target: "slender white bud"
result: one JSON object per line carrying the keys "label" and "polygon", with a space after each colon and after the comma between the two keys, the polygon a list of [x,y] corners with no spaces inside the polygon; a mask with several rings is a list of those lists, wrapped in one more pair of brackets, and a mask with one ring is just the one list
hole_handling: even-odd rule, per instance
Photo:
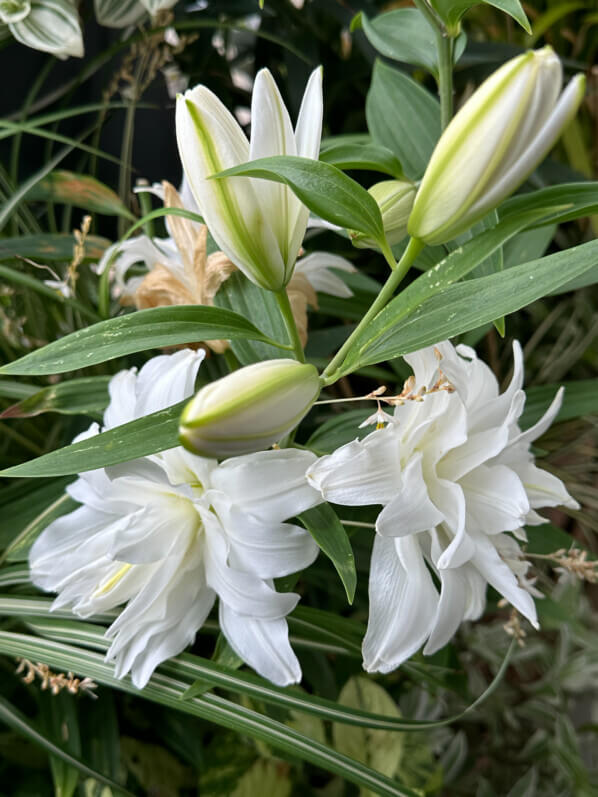
{"label": "slender white bud", "polygon": [[439,244],[454,238],[470,227],[515,190],[544,158],[579,108],[585,89],[585,77],[578,74],[561,94],[562,68],[559,59],[549,46],[537,51],[530,51],[507,62],[483,83],[455,116],[442,135],[433,153],[416,196],[408,226],[408,234],[429,244]]}
{"label": "slender white bud", "polygon": [[313,365],[300,363],[290,359],[276,359],[254,364],[240,369],[202,388],[186,406],[181,417],[179,440],[186,449],[203,456],[221,458],[254,452],[269,447],[294,428],[309,410],[319,394],[320,384],[317,370]]}
{"label": "slender white bud", "polygon": [[308,82],[295,129],[270,72],[263,68],[256,77],[252,98],[251,119],[251,139],[249,143],[234,117],[210,90],[200,84],[177,98],[176,126],[177,140],[184,171],[195,199],[213,237],[232,262],[253,282],[268,290],[280,291],[290,280],[306,229],[309,211],[288,187],[274,182],[245,177],[209,179],[214,174],[255,159],[279,155],[294,155],[318,159],[322,120],[322,72],[318,67],[312,74]]}

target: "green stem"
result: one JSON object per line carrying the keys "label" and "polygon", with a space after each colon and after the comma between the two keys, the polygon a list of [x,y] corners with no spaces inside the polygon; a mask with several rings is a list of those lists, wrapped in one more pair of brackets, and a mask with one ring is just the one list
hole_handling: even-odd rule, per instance
{"label": "green stem", "polygon": [[441,129],[444,130],[448,125],[453,115],[453,39],[444,31],[437,32],[437,45],[439,60],[438,88],[441,108]]}
{"label": "green stem", "polygon": [[436,37],[439,70],[437,80],[441,111],[441,131],[446,128],[453,115],[453,39],[446,29],[442,22],[433,10],[428,4],[427,0],[414,0],[416,6],[433,29]]}
{"label": "green stem", "polygon": [[278,303],[281,314],[285,324],[289,340],[292,346],[295,357],[299,362],[305,362],[303,348],[292,312],[290,302],[285,287],[279,291],[274,293]]}
{"label": "green stem", "polygon": [[323,385],[329,385],[336,381],[340,376],[339,372],[346,357],[352,347],[355,338],[375,317],[386,305],[392,297],[396,289],[412,265],[424,245],[419,239],[411,238],[400,260],[390,275],[387,281],[367,312],[353,332],[348,338],[322,374]]}

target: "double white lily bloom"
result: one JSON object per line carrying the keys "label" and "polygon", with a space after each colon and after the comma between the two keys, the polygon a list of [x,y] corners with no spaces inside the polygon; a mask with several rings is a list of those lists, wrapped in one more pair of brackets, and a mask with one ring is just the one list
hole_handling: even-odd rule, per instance
{"label": "double white lily bloom", "polygon": [[[305,470],[316,458],[309,452],[290,449],[267,451],[227,460],[223,465],[176,448],[120,465],[84,473],[66,489],[82,506],[52,522],[35,542],[30,555],[31,580],[40,588],[58,593],[53,608],[67,607],[83,618],[127,604],[106,633],[113,641],[106,658],[115,662],[117,678],[131,672],[134,684],[141,689],[157,665],[190,645],[218,596],[220,628],[236,653],[265,678],[282,685],[300,680],[301,669],[289,643],[286,615],[297,605],[298,594],[276,592],[272,579],[302,570],[316,558],[319,549],[305,529],[282,522],[320,502],[319,494],[305,482]],[[137,374],[135,369],[120,372],[110,382],[110,402],[103,420],[107,429],[167,407],[192,395],[196,373],[205,353],[186,350],[153,358]],[[82,437],[95,435],[100,428],[94,423]]]}
{"label": "double white lily bloom", "polygon": [[585,79],[583,75],[575,75],[561,95],[563,75],[560,60],[548,45],[539,51],[530,51],[507,62],[482,84],[454,117],[442,135],[433,153],[416,196],[408,225],[408,234],[429,244],[439,244],[452,239],[470,227],[517,189],[547,154],[578,109],[584,95]]}
{"label": "double white lily bloom", "polygon": [[296,155],[317,160],[319,153],[323,110],[321,69],[317,68],[308,81],[294,131],[287,110],[270,72],[265,68],[257,74],[253,90],[251,112],[252,126],[250,143],[234,117],[217,97],[205,85],[196,86],[177,99],[176,126],[179,151],[186,177],[208,228],[221,249],[249,279],[267,290],[279,291],[289,282],[304,237],[308,219],[308,211],[288,187],[273,182],[244,177],[209,179],[212,175],[251,160],[275,155]]}
{"label": "double white lily bloom", "polygon": [[[501,395],[494,374],[469,348],[446,342],[405,357],[414,371],[416,385],[427,388],[422,401],[408,401],[397,407],[391,423],[360,441],[356,440],[321,459],[308,470],[308,479],[327,501],[352,506],[380,504],[384,507],[378,516],[369,578],[370,618],[363,646],[364,667],[370,671],[389,672],[426,644],[423,653],[432,654],[448,642],[463,620],[478,619],[484,610],[486,588],[489,583],[536,627],[536,610],[525,577],[528,565],[513,536],[525,541],[524,525],[544,522],[535,509],[559,505],[578,508],[559,479],[535,466],[529,445],[546,430],[558,412],[562,398],[562,388],[541,420],[525,432],[517,425],[524,405],[522,353],[519,344],[514,344],[515,368],[509,388]],[[440,594],[435,585],[429,568],[439,577]]]}

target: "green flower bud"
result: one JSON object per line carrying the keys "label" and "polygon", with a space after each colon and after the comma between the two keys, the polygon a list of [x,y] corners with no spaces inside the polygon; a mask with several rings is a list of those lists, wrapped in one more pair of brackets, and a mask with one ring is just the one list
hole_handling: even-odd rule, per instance
{"label": "green flower bud", "polygon": [[[407,224],[412,208],[416,192],[416,187],[412,182],[400,180],[387,180],[375,184],[367,190],[376,201],[380,209],[385,233],[388,242],[391,246],[401,241],[407,235]],[[356,232],[350,232],[352,243],[359,248],[377,248],[377,243],[362,233]]]}
{"label": "green flower bud", "polygon": [[584,75],[575,76],[562,93],[562,65],[550,46],[537,51],[530,51],[507,62],[479,87],[452,120],[438,141],[419,188],[408,224],[409,235],[428,244],[440,244],[453,239],[468,229],[513,192],[545,157],[576,112],[583,98],[585,83]]}
{"label": "green flower bud", "polygon": [[186,449],[201,456],[221,458],[254,452],[268,447],[278,441],[301,421],[319,395],[320,383],[317,370],[313,365],[300,363],[290,359],[265,360],[240,369],[202,388],[183,410],[179,432],[179,440]]}

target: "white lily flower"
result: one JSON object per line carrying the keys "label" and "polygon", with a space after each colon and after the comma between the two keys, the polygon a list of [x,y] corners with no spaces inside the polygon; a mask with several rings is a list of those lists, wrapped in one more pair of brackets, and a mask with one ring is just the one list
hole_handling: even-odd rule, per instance
{"label": "white lily flower", "polygon": [[[385,673],[397,667],[427,641],[424,652],[430,655],[447,643],[463,620],[479,618],[484,608],[486,587],[489,583],[537,628],[536,610],[525,577],[528,566],[515,540],[507,532],[525,540],[524,525],[545,522],[535,509],[551,506],[579,507],[559,479],[536,466],[529,445],[547,429],[560,409],[562,388],[541,420],[525,432],[517,424],[524,406],[522,349],[514,343],[515,371],[508,389],[500,395],[495,374],[468,348],[446,342],[406,356],[415,373],[415,384],[427,388],[423,400],[398,403],[392,423],[321,458],[308,472],[308,480],[330,502],[347,505],[383,505],[377,519],[369,582],[370,618],[363,646],[364,668]],[[440,595],[428,569],[436,573],[440,582]]]}
{"label": "white lily flower", "polygon": [[36,50],[50,53],[62,59],[72,56],[82,57],[84,53],[83,39],[77,9],[72,0],[0,0],[0,23],[5,23],[15,39],[21,43]]}
{"label": "white lily flower", "polygon": [[[52,522],[34,543],[30,555],[31,578],[39,588],[58,593],[53,609],[68,607],[84,618],[127,604],[106,633],[112,642],[105,658],[114,662],[117,678],[131,672],[134,685],[142,689],[159,663],[183,650],[194,638],[218,596],[220,628],[236,653],[262,675],[280,686],[301,680],[300,666],[289,644],[286,617],[300,598],[294,593],[277,593],[272,579],[303,569],[315,559],[319,550],[306,530],[282,521],[319,503],[319,494],[305,482],[305,470],[316,457],[309,452],[289,449],[263,452],[229,460],[222,465],[176,448],[149,457],[82,474],[66,490],[82,506]],[[104,416],[105,429],[114,427],[189,397],[204,353],[182,350],[174,354],[154,357],[137,374],[135,369],[120,372],[110,382],[110,404]],[[100,430],[95,423],[84,436],[94,435]]]}
{"label": "white lily flower", "polygon": [[261,70],[256,77],[252,98],[252,129],[249,143],[234,117],[209,89],[201,85],[189,90],[177,100],[176,126],[179,151],[185,174],[211,234],[233,263],[253,282],[269,290],[278,291],[289,282],[305,233],[309,212],[288,187],[274,182],[243,177],[209,179],[211,175],[251,160],[274,155],[295,155],[318,159],[322,121],[322,74],[319,68],[312,73],[307,85],[294,132],[286,108],[270,72],[266,69]]}
{"label": "white lily flower", "polygon": [[586,77],[577,74],[561,95],[562,75],[561,62],[548,45],[537,51],[530,51],[507,62],[482,84],[454,117],[437,143],[415,199],[408,226],[409,234],[429,244],[439,244],[452,239],[470,227],[515,190],[545,157],[577,110],[583,98]]}

